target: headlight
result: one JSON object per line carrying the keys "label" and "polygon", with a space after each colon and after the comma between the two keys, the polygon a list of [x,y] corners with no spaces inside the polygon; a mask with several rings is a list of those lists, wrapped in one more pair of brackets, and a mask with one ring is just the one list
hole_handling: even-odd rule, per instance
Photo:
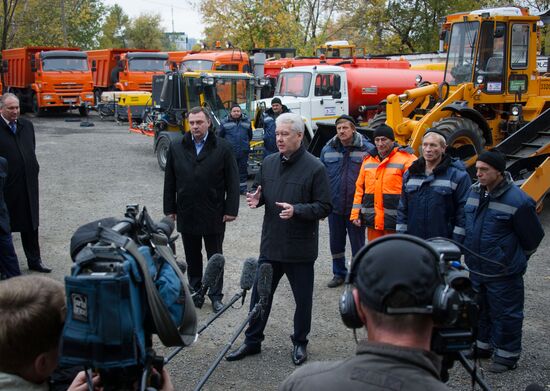
{"label": "headlight", "polygon": [[258,80],[258,84],[263,87],[264,86],[268,85],[269,84],[269,80],[264,78],[262,78]]}
{"label": "headlight", "polygon": [[515,105],[511,107],[511,114],[514,116],[519,116],[521,112],[521,108],[522,107]]}
{"label": "headlight", "polygon": [[44,95],[41,97],[45,100],[52,100],[52,96],[50,95]]}
{"label": "headlight", "polygon": [[93,99],[94,97],[94,95],[92,94],[86,94],[85,97],[87,99]]}
{"label": "headlight", "polygon": [[215,80],[214,79],[213,77],[206,77],[202,79],[202,83],[206,85],[214,85]]}

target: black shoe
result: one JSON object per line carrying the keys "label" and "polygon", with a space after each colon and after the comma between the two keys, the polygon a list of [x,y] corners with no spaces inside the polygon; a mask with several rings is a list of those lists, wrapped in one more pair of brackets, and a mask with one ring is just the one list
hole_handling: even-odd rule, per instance
{"label": "black shoe", "polygon": [[192,295],[192,299],[195,307],[201,309],[205,301],[205,297],[201,295],[198,293]]}
{"label": "black shoe", "polygon": [[292,356],[292,360],[295,365],[300,365],[306,361],[307,359],[307,350],[306,345],[299,344],[295,344],[293,349]]}
{"label": "black shoe", "polygon": [[44,264],[42,260],[40,260],[30,265],[29,266],[29,270],[38,272],[43,273],[49,273],[53,270]]}
{"label": "black shoe", "polygon": [[334,288],[340,286],[344,283],[344,278],[343,278],[339,276],[334,276],[331,281],[327,284],[327,287],[332,288]]}
{"label": "black shoe", "polygon": [[240,360],[247,356],[258,354],[261,352],[261,345],[248,345],[244,342],[239,348],[232,352],[226,355],[226,360],[229,361],[235,361]]}
{"label": "black shoe", "polygon": [[224,306],[221,300],[213,300],[212,303],[212,307],[214,312],[216,313],[220,311]]}
{"label": "black shoe", "polygon": [[[477,348],[475,353],[476,355],[475,357],[478,359],[490,359],[492,356],[493,352],[490,350],[483,349],[479,348]],[[474,348],[472,348],[464,355],[466,359],[473,360],[474,358]]]}
{"label": "black shoe", "polygon": [[492,373],[501,373],[505,372],[509,370],[513,370],[517,368],[517,363],[516,363],[509,365],[493,361],[488,367],[487,370]]}

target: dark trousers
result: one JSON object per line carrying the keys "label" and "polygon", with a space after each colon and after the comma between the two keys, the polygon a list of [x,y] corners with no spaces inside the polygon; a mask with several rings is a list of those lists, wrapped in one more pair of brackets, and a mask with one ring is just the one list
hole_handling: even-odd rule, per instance
{"label": "dark trousers", "polygon": [[[222,254],[223,252],[222,248],[224,236],[224,232],[220,234],[202,235],[182,234],[184,250],[188,269],[187,269],[190,286],[197,292],[201,287],[203,272],[202,247],[203,238],[206,250],[207,258],[210,259],[212,255],[217,253]],[[223,287],[223,269],[221,274],[217,280],[215,285],[209,289],[208,294],[211,300],[221,300],[223,297],[222,291]]]}
{"label": "dark trousers", "polygon": [[477,341],[476,343],[479,348],[490,350],[494,349],[494,361],[508,365],[512,365],[519,360],[521,349],[522,327],[524,299],[524,285],[522,275],[497,281],[483,282],[472,279],[473,286],[479,296],[480,306]]}
{"label": "dark trousers", "polygon": [[0,279],[13,277],[21,275],[17,256],[14,249],[11,232],[7,234],[0,234]]}
{"label": "dark trousers", "polygon": [[38,229],[30,231],[24,231],[20,232],[22,245],[27,261],[28,266],[33,266],[40,262],[41,260],[39,241]]}
{"label": "dark trousers", "polygon": [[240,157],[236,158],[239,172],[240,192],[242,193],[247,191],[248,169],[248,158],[249,154],[246,152],[241,152]]}
{"label": "dark trousers", "polygon": [[[307,337],[311,328],[312,300],[314,279],[314,262],[289,263],[270,261],[259,261],[259,266],[263,263],[270,263],[273,267],[273,277],[270,294],[267,305],[261,315],[251,320],[245,334],[246,335],[245,342],[248,345],[260,345],[264,338],[264,330],[266,326],[271,309],[274,294],[281,278],[285,273],[289,281],[296,305],[294,316],[294,332],[291,338],[294,344],[308,344]],[[250,307],[250,311],[257,304],[260,298],[257,289],[258,274],[257,274],[252,293]]]}
{"label": "dark trousers", "polygon": [[343,215],[331,213],[328,217],[330,237],[330,246],[333,262],[333,275],[345,278],[347,272],[345,256],[346,240],[346,234],[349,238],[353,257],[365,244],[365,227],[357,227],[351,222],[348,215]]}

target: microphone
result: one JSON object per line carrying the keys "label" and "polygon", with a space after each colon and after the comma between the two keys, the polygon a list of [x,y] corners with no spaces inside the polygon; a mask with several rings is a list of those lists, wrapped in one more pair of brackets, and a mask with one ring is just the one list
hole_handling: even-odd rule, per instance
{"label": "microphone", "polygon": [[260,297],[259,303],[261,306],[261,315],[263,318],[263,314],[268,303],[269,297],[271,292],[271,288],[273,276],[273,268],[271,264],[267,263],[262,263],[259,268],[258,277],[257,289]]}
{"label": "microphone", "polygon": [[198,308],[202,308],[204,302],[204,298],[209,288],[215,285],[218,279],[222,274],[224,269],[225,259],[223,255],[219,254],[214,254],[209,260],[205,269],[200,290],[192,294],[192,296],[195,303]]}
{"label": "microphone", "polygon": [[169,239],[174,230],[175,226],[174,220],[171,218],[167,216],[165,216],[161,221],[156,224],[156,228],[157,232],[163,234]]}
{"label": "microphone", "polygon": [[257,268],[257,260],[253,258],[247,258],[244,262],[240,282],[240,286],[242,290],[242,301],[241,305],[244,305],[245,298],[246,296],[246,292],[252,288],[254,281]]}

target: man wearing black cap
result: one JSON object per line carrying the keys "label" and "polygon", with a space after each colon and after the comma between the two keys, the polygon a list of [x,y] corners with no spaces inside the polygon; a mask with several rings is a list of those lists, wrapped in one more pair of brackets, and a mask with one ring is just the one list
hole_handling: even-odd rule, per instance
{"label": "man wearing black cap", "polygon": [[269,155],[278,152],[276,141],[275,133],[276,127],[275,121],[278,116],[283,113],[290,112],[286,105],[283,105],[281,99],[276,97],[271,100],[271,108],[266,110],[263,116],[264,136],[264,158]]}
{"label": "man wearing black cap", "polygon": [[536,214],[535,202],[518,187],[514,184],[510,174],[505,171],[506,165],[505,159],[500,152],[495,150],[482,153],[478,158],[476,166],[478,182],[471,187],[465,206],[465,237],[464,246],[486,259],[481,259],[469,253],[465,254],[465,261],[470,270],[472,283],[480,298],[480,307],[479,326],[476,343],[478,358],[492,358],[492,362],[488,368],[490,372],[499,373],[516,368],[521,352],[521,344],[524,298],[523,274],[525,273],[529,256],[535,252],[545,234]]}
{"label": "man wearing black cap", "polygon": [[359,341],[355,356],[340,361],[313,363],[297,370],[281,384],[279,390],[284,391],[314,390],[318,391],[331,390],[388,390],[429,391],[450,390],[440,380],[441,358],[429,350],[434,321],[429,313],[436,289],[441,283],[441,278],[437,270],[437,259],[433,251],[411,239],[408,235],[391,235],[374,241],[359,252],[351,267],[349,285],[346,289],[351,289],[350,305],[355,308],[354,321],[365,326],[368,338]]}
{"label": "man wearing black cap", "polygon": [[446,147],[446,138],[433,128],[425,133],[422,142],[422,156],[413,163],[403,178],[403,188],[398,210],[397,225],[397,232],[406,233],[425,239],[439,236],[454,239],[463,243],[464,235],[464,207],[471,182],[463,164],[458,158],[453,158],[445,153]]}
{"label": "man wearing black cap", "polygon": [[232,103],[229,115],[223,119],[220,127],[219,136],[226,139],[232,145],[239,172],[240,186],[240,194],[245,195],[247,191],[248,165],[248,159],[250,147],[249,143],[252,138],[252,132],[251,123],[246,114],[242,113],[241,107],[236,103]]}
{"label": "man wearing black cap", "polygon": [[365,243],[365,227],[357,227],[349,220],[354,197],[356,180],[364,157],[370,152],[375,152],[375,147],[366,138],[356,131],[355,120],[350,115],[341,115],[336,121],[336,136],[329,140],[321,151],[320,160],[325,166],[329,179],[333,208],[328,218],[330,238],[330,248],[332,256],[333,279],[326,285],[330,288],[338,287],[343,284],[347,273],[345,257],[346,234],[349,238],[353,257]]}
{"label": "man wearing black cap", "polygon": [[369,241],[390,233],[395,233],[398,207],[402,189],[402,177],[416,159],[409,148],[404,148],[395,143],[394,133],[391,127],[384,124],[374,130],[374,138],[376,150],[365,157],[363,164],[358,176],[350,220],[357,226],[363,225],[367,227],[367,236]]}

